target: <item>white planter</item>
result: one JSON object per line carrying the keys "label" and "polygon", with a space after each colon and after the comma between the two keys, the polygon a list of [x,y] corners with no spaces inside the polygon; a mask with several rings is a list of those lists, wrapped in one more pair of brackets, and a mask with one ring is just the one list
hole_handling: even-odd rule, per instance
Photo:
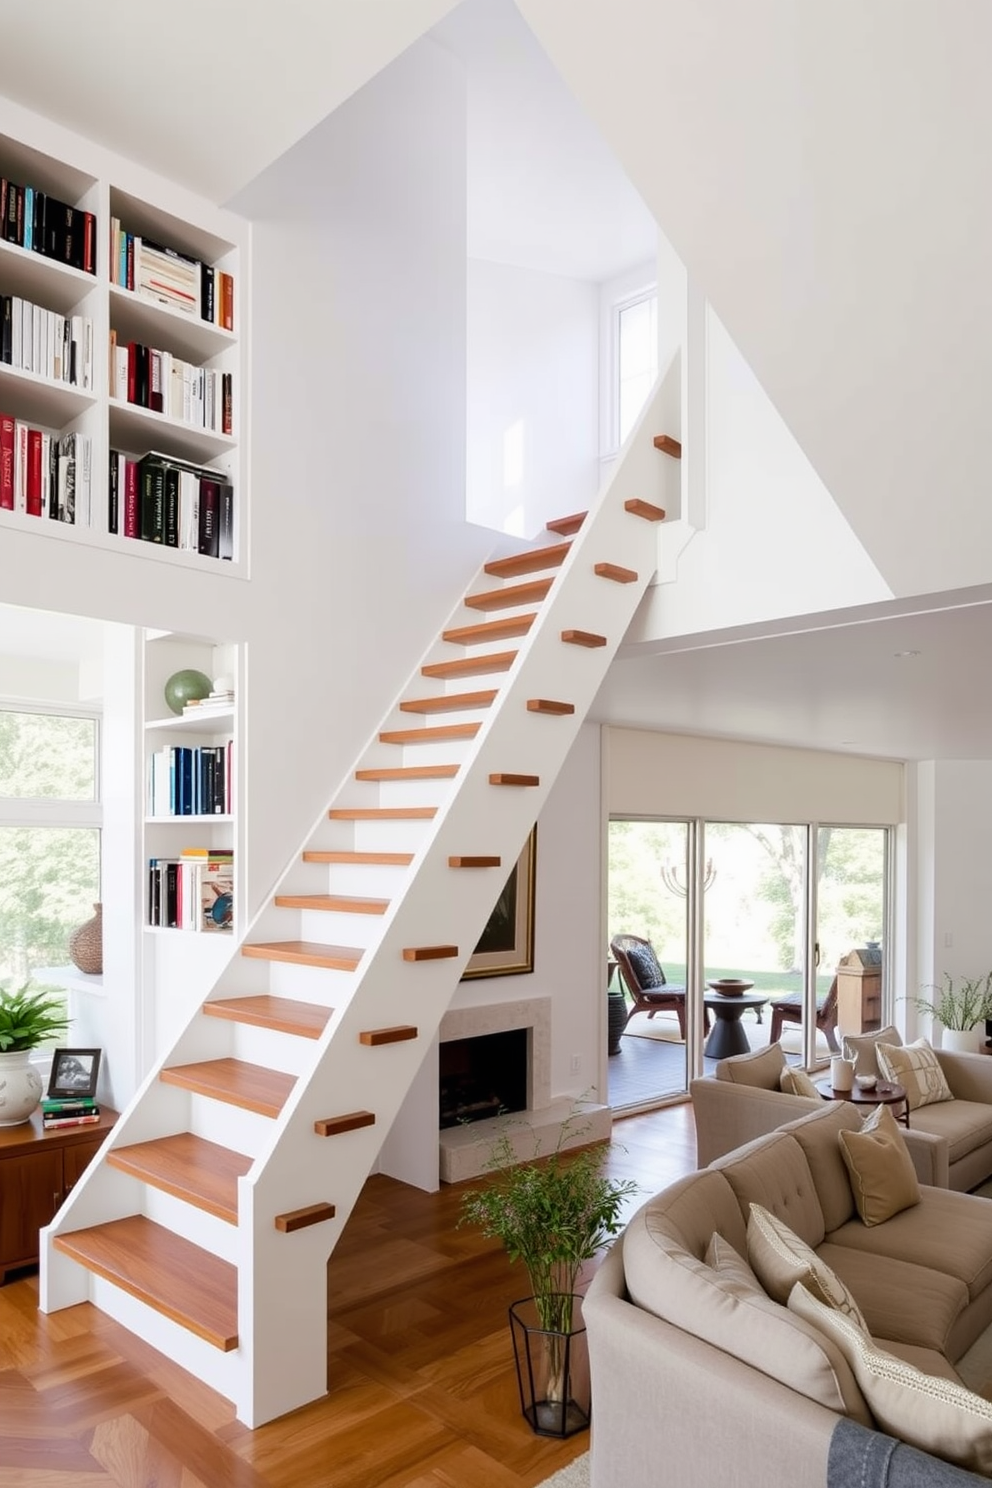
{"label": "white planter", "polygon": [[941,1032],[941,1048],[948,1051],[961,1052],[980,1052],[984,1031],[981,1025],[968,1030],[956,1030],[943,1028]]}
{"label": "white planter", "polygon": [[13,1126],[27,1122],[42,1098],[43,1086],[40,1074],[30,1062],[30,1051],[0,1052],[0,1127]]}

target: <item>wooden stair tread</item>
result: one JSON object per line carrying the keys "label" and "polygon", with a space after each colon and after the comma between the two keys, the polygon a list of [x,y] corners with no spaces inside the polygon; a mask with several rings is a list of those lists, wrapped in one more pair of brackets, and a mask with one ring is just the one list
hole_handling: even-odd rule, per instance
{"label": "wooden stair tread", "polygon": [[536,617],[536,611],[449,629],[442,632],[442,640],[458,644],[469,644],[514,638],[527,634]]}
{"label": "wooden stair tread", "polygon": [[563,562],[571,547],[569,541],[528,551],[487,562],[484,566],[484,571],[491,576],[512,577],[535,572],[557,566]]}
{"label": "wooden stair tread", "polygon": [[550,521],[545,524],[547,530],[561,536],[571,536],[580,529],[588,513],[581,512]]}
{"label": "wooden stair tread", "polygon": [[498,786],[525,786],[529,787],[540,786],[540,777],[536,775],[507,772],[494,772],[489,774],[488,780],[491,785]]}
{"label": "wooden stair tread", "polygon": [[526,707],[529,712],[549,714],[562,716],[574,714],[575,710],[574,704],[563,701],[537,698],[527,700]]}
{"label": "wooden stair tread", "polygon": [[497,855],[463,855],[449,855],[448,864],[449,868],[492,868],[501,866],[501,857]]}
{"label": "wooden stair tread", "polygon": [[203,1004],[202,1011],[205,1015],[315,1039],[321,1036],[333,1010],[322,1005],[266,994],[210,1000]]}
{"label": "wooden stair tread", "polygon": [[305,850],[302,855],[303,861],[333,864],[407,866],[413,861],[413,853],[392,852]]}
{"label": "wooden stair tread", "polygon": [[460,658],[455,660],[430,664],[421,668],[421,673],[426,677],[438,679],[503,672],[508,671],[519,652],[515,650],[484,654],[486,655]]}
{"label": "wooden stair tread", "polygon": [[430,820],[436,815],[437,808],[432,806],[418,807],[332,808],[328,813],[329,819],[336,820]]}
{"label": "wooden stair tread", "polygon": [[534,603],[544,599],[551,587],[553,579],[549,578],[511,586],[484,591],[464,597],[463,604],[468,607],[485,611]]}
{"label": "wooden stair tread", "polygon": [[388,730],[379,733],[378,738],[380,742],[402,745],[459,739],[472,739],[479,730],[481,724],[477,721],[448,725],[427,726],[405,729]]}
{"label": "wooden stair tread", "polygon": [[385,781],[452,778],[457,775],[460,766],[456,764],[436,764],[432,765],[369,768],[355,771],[355,779],[363,781]]}
{"label": "wooden stair tread", "polygon": [[248,943],[242,946],[241,954],[249,958],[282,961],[295,964],[303,964],[340,970],[352,971],[356,969],[364,953],[363,949],[308,941],[297,940],[268,943]]}
{"label": "wooden stair tread", "polygon": [[573,644],[589,648],[599,648],[607,645],[607,637],[599,634],[576,629],[567,629],[561,631],[560,637],[563,643]]}
{"label": "wooden stair tread", "polygon": [[422,714],[447,712],[487,707],[491,706],[497,695],[497,689],[490,689],[458,694],[444,694],[437,696],[405,700],[399,703],[399,711]]}
{"label": "wooden stair tread", "polygon": [[681,442],[668,435],[663,434],[654,437],[653,441],[655,448],[675,458],[681,458],[682,450]]}
{"label": "wooden stair tread", "polygon": [[270,1117],[277,1117],[296,1082],[297,1076],[228,1057],[164,1068],[158,1077],[164,1082]]}
{"label": "wooden stair tread", "polygon": [[458,956],[458,946],[439,944],[435,945],[408,947],[402,949],[402,959],[407,962],[417,962],[453,958]]}
{"label": "wooden stair tread", "polygon": [[638,498],[632,498],[624,502],[625,511],[649,521],[661,521],[665,519],[666,513],[664,509],[654,504]]}
{"label": "wooden stair tread", "polygon": [[636,571],[622,566],[607,562],[602,562],[594,564],[594,573],[598,576],[620,583],[631,583],[637,581],[638,575]]}
{"label": "wooden stair tread", "polygon": [[419,1032],[417,1027],[409,1025],[397,1025],[393,1026],[362,1031],[359,1035],[359,1042],[369,1047],[377,1047],[392,1043],[416,1039]]}
{"label": "wooden stair tread", "polygon": [[187,1132],[113,1149],[106,1156],[110,1165],[232,1224],[237,1224],[237,1180],[251,1169],[253,1158]]}
{"label": "wooden stair tread", "polygon": [[224,1352],[237,1348],[237,1268],[143,1216],[133,1216],[54,1237],[56,1248]]}
{"label": "wooden stair tread", "polygon": [[385,914],[390,900],[363,896],[354,896],[327,894],[295,895],[275,895],[274,902],[278,907],[295,908],[324,912],[335,912],[380,915]]}
{"label": "wooden stair tread", "polygon": [[360,1110],[327,1118],[318,1119],[314,1123],[314,1132],[320,1136],[331,1136],[340,1135],[369,1126],[375,1125],[376,1118],[373,1112]]}

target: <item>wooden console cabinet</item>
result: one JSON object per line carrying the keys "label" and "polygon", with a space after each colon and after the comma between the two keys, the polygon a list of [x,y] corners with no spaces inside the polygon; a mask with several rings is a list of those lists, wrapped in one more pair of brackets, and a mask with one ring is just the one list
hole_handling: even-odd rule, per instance
{"label": "wooden console cabinet", "polygon": [[40,1110],[35,1112],[28,1123],[0,1129],[0,1284],[7,1280],[7,1272],[39,1262],[39,1229],[48,1223],[97,1151],[118,1117],[116,1112],[103,1108],[99,1124],[44,1131]]}
{"label": "wooden console cabinet", "polygon": [[882,968],[880,951],[873,947],[853,950],[843,957],[837,967],[838,1005],[838,1025],[841,1033],[854,1035],[878,1031],[882,1025]]}

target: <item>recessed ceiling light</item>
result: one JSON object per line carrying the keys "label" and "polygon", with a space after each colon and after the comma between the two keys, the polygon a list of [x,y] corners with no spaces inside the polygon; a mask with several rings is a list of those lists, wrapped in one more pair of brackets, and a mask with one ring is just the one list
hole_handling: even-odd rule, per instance
{"label": "recessed ceiling light", "polygon": [[921,654],[919,650],[905,650],[894,653],[895,658],[899,659],[912,658],[918,657]]}

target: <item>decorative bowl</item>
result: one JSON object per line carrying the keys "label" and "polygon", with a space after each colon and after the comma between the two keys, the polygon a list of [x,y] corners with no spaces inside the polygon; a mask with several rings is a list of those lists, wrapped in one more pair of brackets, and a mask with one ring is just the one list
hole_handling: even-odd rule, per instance
{"label": "decorative bowl", "polygon": [[877,1082],[877,1076],[869,1074],[855,1075],[855,1082],[858,1088],[863,1091],[869,1091],[875,1089]]}
{"label": "decorative bowl", "polygon": [[715,992],[726,997],[734,997],[742,995],[754,986],[753,981],[731,978],[722,978],[708,981],[707,985]]}

